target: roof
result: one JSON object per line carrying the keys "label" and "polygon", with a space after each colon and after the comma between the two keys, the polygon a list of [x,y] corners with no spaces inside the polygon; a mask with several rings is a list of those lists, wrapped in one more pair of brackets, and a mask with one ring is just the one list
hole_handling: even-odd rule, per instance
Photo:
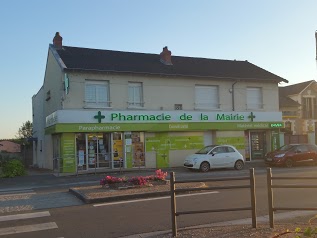
{"label": "roof", "polygon": [[300,102],[299,104],[297,101],[295,101],[292,99],[286,96],[281,96],[280,94],[279,99],[279,108],[286,107],[296,107],[296,108],[300,106]]}
{"label": "roof", "polygon": [[299,94],[305,89],[312,83],[316,81],[313,80],[309,80],[311,81],[308,81],[296,84],[283,87],[279,87],[279,91],[280,95],[285,96],[297,94]]}
{"label": "roof", "polygon": [[177,56],[172,56],[172,61],[173,65],[166,65],[160,62],[160,55],[158,54],[139,53],[105,50],[63,46],[62,49],[55,49],[65,66],[65,70],[76,70],[93,71],[142,74],[165,75],[170,76],[207,77],[242,80],[266,80],[278,82],[288,82],[287,80],[269,72],[247,61],[224,60]]}

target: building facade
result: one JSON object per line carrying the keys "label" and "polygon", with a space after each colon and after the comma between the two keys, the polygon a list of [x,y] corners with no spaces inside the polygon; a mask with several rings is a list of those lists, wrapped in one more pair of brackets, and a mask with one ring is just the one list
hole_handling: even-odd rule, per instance
{"label": "building facade", "polygon": [[34,162],[40,167],[57,168],[62,172],[74,173],[78,170],[132,168],[158,168],[182,166],[185,157],[206,145],[213,144],[232,144],[246,157],[247,161],[263,158],[266,152],[279,146],[281,137],[279,130],[284,127],[278,103],[278,83],[288,81],[245,61],[235,61],[175,56],[165,46],[160,54],[147,54],[71,47],[62,45],[62,39],[57,32],[52,43],[49,47],[45,76],[43,85],[37,94],[33,96],[33,124],[35,141]]}
{"label": "building facade", "polygon": [[[304,82],[279,88],[280,100],[279,98],[280,108],[281,113],[282,111],[283,121],[286,127],[282,130],[286,135],[290,135],[294,139],[289,141],[290,143],[299,142],[307,142],[315,144],[317,136],[316,132],[317,124],[317,105],[316,101],[317,95],[317,85],[316,81],[313,80]],[[297,138],[303,138],[304,141],[297,141],[296,137]]]}

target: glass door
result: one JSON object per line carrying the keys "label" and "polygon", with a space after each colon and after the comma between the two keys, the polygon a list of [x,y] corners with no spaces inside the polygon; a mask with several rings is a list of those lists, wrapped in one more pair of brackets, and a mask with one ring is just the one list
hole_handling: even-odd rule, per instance
{"label": "glass door", "polygon": [[254,159],[264,159],[264,158],[266,151],[266,141],[265,132],[252,132],[250,133],[251,141],[251,158]]}
{"label": "glass door", "polygon": [[88,166],[87,168],[86,153],[87,153],[86,144],[86,137],[84,133],[80,133],[76,134],[76,146],[77,156],[76,154],[77,160],[77,166],[78,170],[87,170]]}
{"label": "glass door", "polygon": [[86,138],[87,150],[86,158],[88,166],[88,169],[97,168],[97,164],[98,146],[98,136],[95,134],[86,134]]}
{"label": "glass door", "polygon": [[110,133],[105,133],[101,134],[98,134],[97,153],[97,167],[100,168],[111,168],[111,146]]}

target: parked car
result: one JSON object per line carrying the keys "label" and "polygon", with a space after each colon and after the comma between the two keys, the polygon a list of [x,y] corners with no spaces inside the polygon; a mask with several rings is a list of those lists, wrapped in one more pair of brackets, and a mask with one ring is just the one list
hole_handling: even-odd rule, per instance
{"label": "parked car", "polygon": [[184,162],[184,167],[190,169],[194,169],[199,170],[203,172],[206,172],[214,168],[234,168],[238,170],[243,169],[245,163],[245,159],[243,157],[235,147],[230,145],[209,145],[196,152],[197,153],[187,156]]}
{"label": "parked car", "polygon": [[293,167],[296,164],[305,163],[309,162],[314,164],[317,165],[317,146],[313,144],[288,144],[290,145],[285,145],[278,149],[274,151],[267,153],[265,157],[265,162],[266,164],[274,166],[274,165],[279,166]]}

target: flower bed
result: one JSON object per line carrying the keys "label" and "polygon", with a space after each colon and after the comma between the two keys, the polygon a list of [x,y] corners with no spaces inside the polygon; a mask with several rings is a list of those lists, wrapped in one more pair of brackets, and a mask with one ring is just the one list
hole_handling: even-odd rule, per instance
{"label": "flower bed", "polygon": [[167,175],[167,172],[163,172],[160,168],[159,170],[156,170],[154,175],[146,176],[139,176],[128,178],[124,177],[120,178],[112,176],[107,176],[103,179],[100,180],[100,185],[105,188],[116,189],[122,189],[140,187],[158,185],[164,185],[168,183],[169,182],[165,180]]}

